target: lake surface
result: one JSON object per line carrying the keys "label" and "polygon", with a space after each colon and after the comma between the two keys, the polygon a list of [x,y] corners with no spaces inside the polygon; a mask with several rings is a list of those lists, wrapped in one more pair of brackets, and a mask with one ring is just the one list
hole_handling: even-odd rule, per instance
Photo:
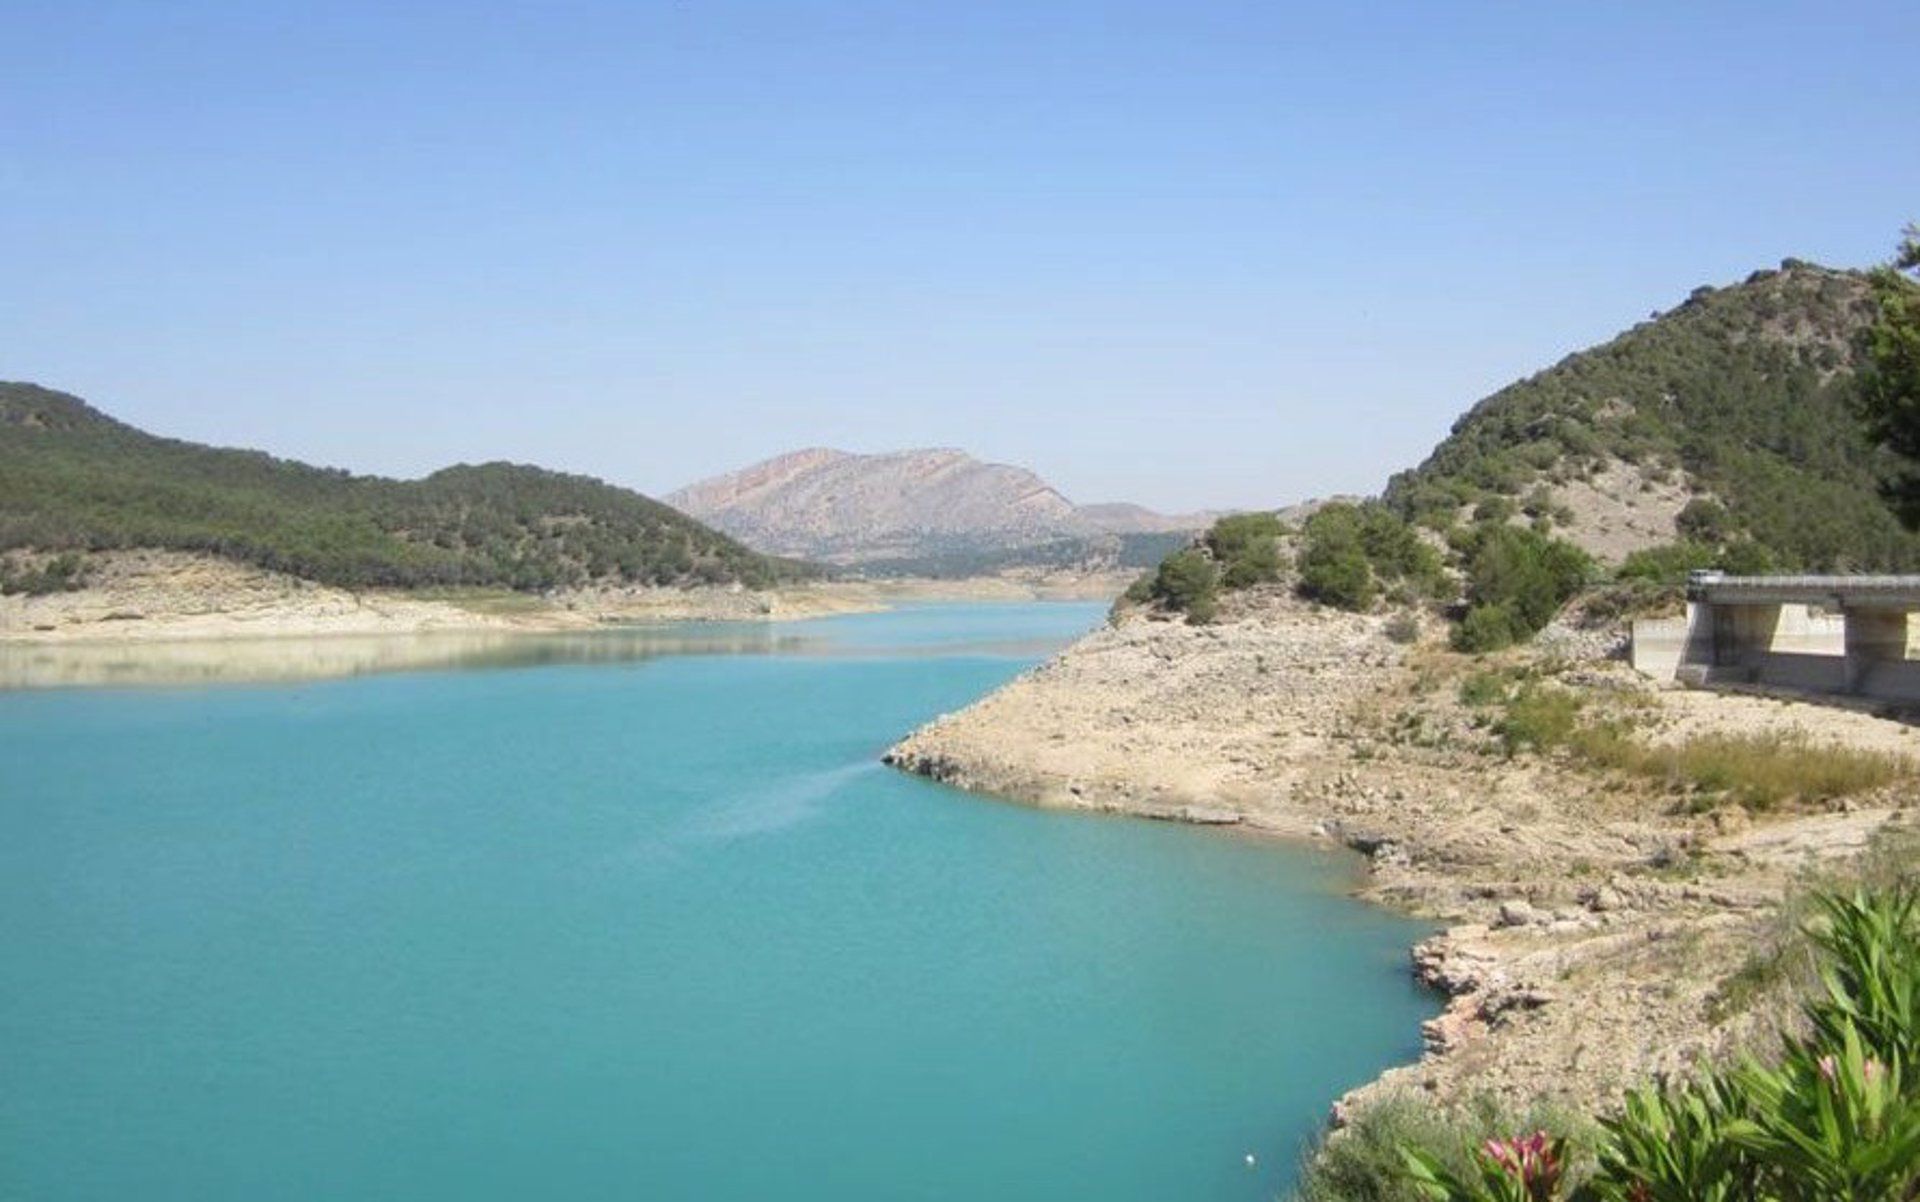
{"label": "lake surface", "polygon": [[1205,829],[1051,813],[982,800],[886,770],[875,759],[900,734],[993,688],[1100,617],[1083,604],[927,608],[762,629],[615,633],[525,656],[305,682],[0,692],[0,1197],[38,1202],[378,1199],[961,1200],[1271,1199],[1337,1093],[1418,1052],[1417,1023],[1433,1010],[1406,977],[1405,948],[1421,927],[1341,896],[1348,859]]}

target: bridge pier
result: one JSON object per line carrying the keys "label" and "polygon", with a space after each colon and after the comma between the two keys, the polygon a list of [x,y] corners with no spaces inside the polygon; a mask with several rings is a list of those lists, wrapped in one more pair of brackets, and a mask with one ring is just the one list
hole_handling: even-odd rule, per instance
{"label": "bridge pier", "polygon": [[1875,608],[1843,609],[1844,629],[1844,690],[1855,694],[1867,692],[1875,669],[1883,663],[1905,661],[1907,648],[1909,615],[1906,611]]}
{"label": "bridge pier", "polygon": [[1727,604],[1706,606],[1709,617],[1712,642],[1711,667],[1752,672],[1759,668],[1762,660],[1772,649],[1780,623],[1782,606],[1775,604]]}
{"label": "bridge pier", "polygon": [[1635,621],[1631,655],[1635,667],[1656,678],[1705,685],[1719,683],[1770,686],[1794,692],[1868,696],[1888,700],[1920,702],[1920,658],[1910,658],[1912,614],[1920,611],[1920,577],[1729,577],[1701,572],[1690,581],[1686,618]]}

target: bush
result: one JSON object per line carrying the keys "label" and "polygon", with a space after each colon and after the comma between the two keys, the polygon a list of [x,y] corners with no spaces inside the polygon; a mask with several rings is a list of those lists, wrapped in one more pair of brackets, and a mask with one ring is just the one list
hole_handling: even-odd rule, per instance
{"label": "bush", "polygon": [[1615,573],[1616,579],[1672,586],[1684,583],[1689,572],[1704,569],[1716,569],[1736,575],[1758,575],[1774,569],[1773,557],[1765,548],[1749,540],[1739,540],[1715,545],[1699,541],[1684,540],[1635,551],[1627,556]]}
{"label": "bush", "polygon": [[68,553],[53,557],[37,569],[13,567],[0,561],[0,595],[15,595],[40,596],[59,592],[77,590],[85,586],[85,569],[83,560],[78,554]]}
{"label": "bush", "polygon": [[1464,1131],[1431,1108],[1411,1099],[1391,1099],[1364,1112],[1354,1124],[1322,1141],[1305,1164],[1295,1196],[1297,1202],[1419,1202],[1423,1195],[1404,1173],[1403,1148],[1417,1147],[1452,1156],[1462,1166],[1470,1163],[1473,1132]]}
{"label": "bush", "polygon": [[1512,645],[1522,637],[1518,623],[1509,607],[1502,605],[1482,605],[1471,608],[1453,632],[1451,643],[1458,650],[1477,654],[1500,650]]}
{"label": "bush", "polygon": [[1419,1148],[1449,1172],[1471,1172],[1478,1149],[1488,1140],[1514,1128],[1550,1128],[1573,1132],[1578,1143],[1590,1142],[1592,1123],[1557,1107],[1537,1106],[1516,1114],[1483,1097],[1458,1113],[1443,1113],[1415,1098],[1390,1098],[1360,1113],[1347,1127],[1320,1140],[1305,1163],[1295,1193],[1296,1202],[1418,1202],[1428,1196],[1407,1174],[1405,1153],[1408,1148]]}
{"label": "bush", "polygon": [[1494,727],[1508,755],[1524,750],[1545,751],[1569,745],[1574,735],[1582,702],[1578,696],[1567,691],[1529,686],[1521,689],[1508,704],[1506,714]]}
{"label": "bush", "polygon": [[1699,543],[1716,544],[1727,541],[1735,533],[1732,517],[1725,507],[1714,501],[1696,497],[1687,503],[1675,518],[1675,526],[1683,539]]}
{"label": "bush", "polygon": [[1356,504],[1341,502],[1324,506],[1307,519],[1299,562],[1300,592],[1309,599],[1353,611],[1367,610],[1376,602],[1383,584],[1402,584],[1412,593],[1435,597],[1445,591],[1446,577],[1438,555],[1404,519],[1377,502]]}
{"label": "bush", "polygon": [[1162,562],[1153,579],[1150,595],[1173,610],[1185,613],[1191,623],[1203,624],[1211,621],[1216,614],[1219,577],[1213,561],[1198,548],[1189,548],[1169,556]]}
{"label": "bush", "polygon": [[[1468,557],[1468,619],[1455,643],[1464,650],[1485,651],[1525,639],[1546,625],[1562,605],[1585,585],[1593,573],[1593,563],[1586,553],[1573,545],[1526,529],[1507,526],[1484,526],[1472,535]],[[1475,610],[1498,610],[1474,621]]]}
{"label": "bush", "polygon": [[1300,565],[1300,592],[1309,599],[1355,612],[1370,609],[1378,595],[1378,589],[1364,555],[1357,546],[1322,546],[1302,554]]}
{"label": "bush", "polygon": [[1219,519],[1207,533],[1205,542],[1220,570],[1220,584],[1227,589],[1238,589],[1278,579],[1283,567],[1277,541],[1286,528],[1276,515],[1269,513],[1250,513],[1233,515]]}
{"label": "bush", "polygon": [[1403,610],[1389,619],[1384,628],[1384,633],[1388,639],[1398,644],[1407,645],[1417,642],[1422,627],[1417,615]]}
{"label": "bush", "polygon": [[1508,696],[1508,685],[1505,678],[1494,672],[1475,672],[1464,679],[1458,687],[1458,698],[1462,704],[1475,708],[1481,708],[1505,702]]}

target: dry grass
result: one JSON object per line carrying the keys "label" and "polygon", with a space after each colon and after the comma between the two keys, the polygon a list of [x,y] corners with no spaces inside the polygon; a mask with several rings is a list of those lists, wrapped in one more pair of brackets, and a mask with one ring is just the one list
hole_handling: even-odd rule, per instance
{"label": "dry grass", "polygon": [[1701,809],[1725,801],[1762,811],[1793,802],[1817,803],[1858,794],[1916,776],[1920,766],[1904,755],[1814,740],[1805,734],[1701,734],[1675,744],[1652,744],[1637,737],[1631,722],[1618,718],[1590,720],[1583,699],[1566,690],[1525,686],[1512,696],[1495,730],[1509,754],[1522,750],[1563,750],[1592,767],[1659,782],[1673,792],[1689,794]]}
{"label": "dry grass", "polygon": [[1669,788],[1691,792],[1707,799],[1729,800],[1752,809],[1770,809],[1789,802],[1821,802],[1862,793],[1913,776],[1916,766],[1909,758],[1891,753],[1817,742],[1804,735],[1712,734],[1696,736],[1675,745],[1647,745],[1636,741],[1611,727],[1594,727],[1577,732],[1572,743],[1577,753],[1596,765],[1663,781]]}

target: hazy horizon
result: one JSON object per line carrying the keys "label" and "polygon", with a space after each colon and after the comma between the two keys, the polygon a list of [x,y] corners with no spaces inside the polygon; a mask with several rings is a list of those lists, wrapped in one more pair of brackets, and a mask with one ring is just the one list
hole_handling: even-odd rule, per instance
{"label": "hazy horizon", "polygon": [[1468,5],[1306,13],[1231,3],[784,7],[331,5],[14,5],[17,59],[0,88],[9,117],[0,176],[0,227],[23,286],[0,312],[1,375],[65,389],[151,432],[385,475],[415,476],[455,462],[508,459],[594,475],[653,495],[807,445],[870,452],[943,445],[1034,470],[1077,502],[1131,501],[1167,511],[1276,505],[1329,492],[1370,492],[1421,458],[1472,401],[1686,298],[1792,256],[1845,268],[1881,261],[1920,206],[1920,162],[1902,153],[1920,88],[1896,57],[1920,32],[1920,13],[1903,4],[1698,6],[1683,12],[1571,12]]}

